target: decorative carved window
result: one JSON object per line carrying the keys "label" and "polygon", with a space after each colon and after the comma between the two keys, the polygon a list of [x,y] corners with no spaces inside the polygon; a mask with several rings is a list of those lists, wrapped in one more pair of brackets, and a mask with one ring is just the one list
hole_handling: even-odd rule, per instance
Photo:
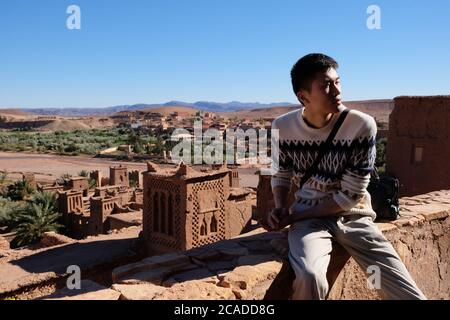
{"label": "decorative carved window", "polygon": [[205,217],[203,217],[202,222],[200,229],[200,235],[202,236],[206,236],[207,234],[207,226]]}
{"label": "decorative carved window", "polygon": [[159,197],[157,192],[155,192],[153,196],[153,231],[158,232],[159,230]]}
{"label": "decorative carved window", "polygon": [[166,195],[163,193],[161,193],[160,197],[160,201],[161,205],[160,210],[161,226],[160,231],[161,233],[165,233],[167,232],[166,227],[167,214],[166,209]]}
{"label": "decorative carved window", "polygon": [[172,236],[174,233],[174,228],[173,224],[174,220],[174,215],[175,213],[173,203],[172,194],[169,194],[168,201],[168,234]]}
{"label": "decorative carved window", "polygon": [[216,233],[217,231],[217,220],[215,216],[213,215],[211,219],[210,228],[211,233]]}

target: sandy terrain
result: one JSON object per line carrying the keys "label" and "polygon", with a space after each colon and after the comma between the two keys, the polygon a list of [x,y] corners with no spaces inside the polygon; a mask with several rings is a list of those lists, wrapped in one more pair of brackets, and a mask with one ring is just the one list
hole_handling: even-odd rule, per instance
{"label": "sandy terrain", "polygon": [[[7,170],[9,178],[21,178],[22,173],[27,172],[34,173],[38,181],[47,182],[51,182],[55,179],[66,173],[76,175],[82,170],[101,170],[105,176],[109,176],[109,167],[113,165],[117,165],[121,164],[126,166],[130,170],[136,170],[145,171],[147,168],[145,163],[117,161],[112,161],[108,159],[99,159],[86,156],[65,156],[42,154],[12,153],[7,152],[0,152],[0,170]],[[258,176],[253,174],[257,169],[248,168],[239,170],[241,179],[241,186],[256,187],[258,182]]]}
{"label": "sandy terrain", "polygon": [[299,108],[299,106],[276,106],[278,107],[263,108],[247,110],[242,110],[234,112],[219,112],[220,115],[225,118],[232,118],[236,117],[239,119],[245,119],[256,120],[262,118],[274,118],[291,111],[295,110]]}
{"label": "sandy terrain", "polygon": [[[68,266],[73,265],[79,266],[83,272],[84,271],[97,267],[111,264],[122,259],[128,260],[133,259],[133,255],[137,255],[133,251],[136,245],[136,240],[141,229],[140,227],[131,227],[109,235],[101,235],[94,237],[89,237],[83,240],[56,246],[51,248],[45,248],[33,250],[32,247],[26,247],[19,250],[9,250],[5,258],[0,259],[0,296],[5,293],[12,292],[21,288],[38,284],[45,286],[44,280],[55,283],[62,275],[67,273]],[[19,299],[27,299],[26,293]]]}
{"label": "sandy terrain", "polygon": [[91,116],[87,117],[73,117],[51,116],[42,116],[15,109],[0,109],[0,128],[3,129],[24,128],[29,127],[41,131],[55,131],[59,130],[66,131],[71,131],[81,129],[104,128],[110,127],[114,125],[114,122],[108,117]]}
{"label": "sandy terrain", "polygon": [[149,108],[140,110],[140,111],[147,112],[152,112],[159,113],[165,116],[167,116],[173,113],[173,112],[177,112],[181,116],[193,116],[200,110],[198,109],[189,107],[175,106],[163,106],[165,107],[155,108]]}
{"label": "sandy terrain", "polygon": [[0,116],[6,115],[15,116],[31,116],[32,114],[21,110],[19,109],[0,109]]}

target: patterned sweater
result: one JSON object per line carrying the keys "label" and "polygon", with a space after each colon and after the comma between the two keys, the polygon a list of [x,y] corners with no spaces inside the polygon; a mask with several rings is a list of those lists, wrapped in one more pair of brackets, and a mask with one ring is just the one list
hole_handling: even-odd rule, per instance
{"label": "patterned sweater", "polygon": [[[344,122],[336,135],[331,148],[326,152],[315,173],[295,195],[297,209],[300,210],[320,204],[325,200],[331,198],[345,211],[341,215],[359,214],[371,216],[374,220],[376,215],[372,208],[370,195],[366,189],[370,180],[370,174],[373,169],[376,155],[376,135],[377,129],[375,121],[371,116],[356,110],[350,110]],[[292,178],[297,187],[307,168],[311,166],[318,153],[319,146],[325,142],[340,114],[346,107],[340,104],[339,112],[334,114],[331,120],[325,127],[317,129],[308,125],[302,118],[304,107],[281,116],[273,121],[272,129],[279,129],[279,158],[278,171],[271,179],[272,188],[280,185],[290,187]]]}

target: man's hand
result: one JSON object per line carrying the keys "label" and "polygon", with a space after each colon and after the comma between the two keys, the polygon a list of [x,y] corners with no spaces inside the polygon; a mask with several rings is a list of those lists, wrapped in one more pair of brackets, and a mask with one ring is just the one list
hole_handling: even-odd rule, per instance
{"label": "man's hand", "polygon": [[287,215],[283,218],[282,218],[278,225],[278,229],[280,230],[285,228],[286,227],[290,225],[294,222],[295,222],[292,218],[294,217],[291,215]]}
{"label": "man's hand", "polygon": [[262,223],[263,227],[268,231],[276,231],[280,229],[280,223],[286,219],[286,218],[289,214],[288,209],[284,208],[274,208],[269,214],[265,223]]}
{"label": "man's hand", "polygon": [[295,206],[293,206],[289,209],[289,213],[288,219],[285,223],[291,224],[295,222],[307,219],[316,218],[322,218],[335,217],[340,215],[343,211],[336,202],[332,199],[328,199],[318,205],[299,211],[295,209]]}

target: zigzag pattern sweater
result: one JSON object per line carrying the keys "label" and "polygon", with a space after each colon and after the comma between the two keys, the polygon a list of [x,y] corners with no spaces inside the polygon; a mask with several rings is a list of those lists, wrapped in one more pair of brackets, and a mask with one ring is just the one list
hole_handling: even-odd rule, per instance
{"label": "zigzag pattern sweater", "polygon": [[[315,173],[295,195],[296,199],[296,205],[305,208],[318,205],[326,199],[331,198],[345,211],[342,215],[358,214],[371,216],[374,220],[377,214],[372,210],[370,194],[366,190],[370,180],[370,174],[374,166],[376,154],[376,135],[377,129],[375,120],[371,116],[356,110],[350,110],[344,122],[336,135],[331,148],[326,152]],[[292,178],[297,187],[303,175],[312,164],[318,153],[319,148],[326,140],[340,114],[346,107],[340,104],[339,112],[334,114],[331,120],[325,127],[317,129],[310,126],[304,121],[303,116],[304,107],[280,116],[272,122],[272,129],[279,129],[279,158],[278,171],[271,179],[272,188],[280,185],[290,187]],[[274,138],[273,143],[277,143]]]}

